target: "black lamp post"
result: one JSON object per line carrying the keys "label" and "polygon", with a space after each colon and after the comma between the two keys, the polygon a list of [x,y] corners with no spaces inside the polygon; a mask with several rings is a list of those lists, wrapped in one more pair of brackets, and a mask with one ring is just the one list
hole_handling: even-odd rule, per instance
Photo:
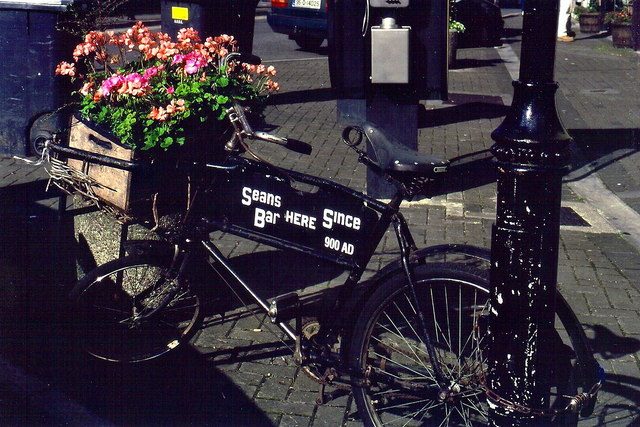
{"label": "black lamp post", "polygon": [[498,181],[497,216],[492,238],[491,297],[492,310],[489,323],[489,377],[487,383],[490,408],[490,426],[537,426],[549,421],[539,416],[549,406],[550,366],[554,357],[547,348],[554,325],[559,235],[559,222],[562,174],[569,161],[569,137],[559,120],[555,106],[557,84],[553,81],[559,0],[526,0],[524,13],[520,75],[514,86],[513,104],[503,123],[491,134],[496,143],[491,150],[498,162]]}

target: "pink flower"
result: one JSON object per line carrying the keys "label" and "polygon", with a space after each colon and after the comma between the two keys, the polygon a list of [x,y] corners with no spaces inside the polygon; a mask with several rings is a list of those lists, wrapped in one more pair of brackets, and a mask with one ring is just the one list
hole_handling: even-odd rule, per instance
{"label": "pink flower", "polygon": [[172,100],[170,104],[166,107],[165,111],[170,115],[176,114],[176,113],[185,111],[186,107],[185,106],[185,102],[182,98],[178,100]]}
{"label": "pink flower", "polygon": [[80,92],[83,96],[87,96],[90,93],[94,86],[94,82],[92,81],[85,83],[80,90]]}
{"label": "pink flower", "polygon": [[147,80],[148,80],[156,76],[159,72],[159,68],[157,67],[153,67],[146,69],[143,75],[143,78]]}
{"label": "pink flower", "polygon": [[165,109],[161,107],[158,107],[160,108],[154,106],[148,116],[148,118],[159,121],[166,121],[168,117],[168,115]]}
{"label": "pink flower", "polygon": [[72,77],[76,76],[76,72],[75,65],[64,61],[57,65],[55,72],[56,75],[66,75]]}
{"label": "pink flower", "polygon": [[125,82],[124,78],[120,75],[114,75],[104,81],[103,82],[100,89],[102,96],[108,96],[115,88],[116,90]]}
{"label": "pink flower", "polygon": [[175,92],[175,88],[172,86],[170,86],[166,88],[167,95],[168,94],[173,94]]}
{"label": "pink flower", "polygon": [[191,52],[185,57],[186,61],[184,69],[187,74],[194,74],[198,72],[203,66],[205,66],[207,62],[204,56],[198,52],[193,51],[195,52]]}
{"label": "pink flower", "polygon": [[135,96],[139,96],[143,95],[147,92],[149,88],[149,84],[148,80],[138,73],[132,73],[124,76],[124,82],[117,91],[122,94],[127,94]]}
{"label": "pink flower", "polygon": [[184,61],[185,57],[186,56],[182,54],[178,54],[174,56],[171,64],[173,65],[178,64],[182,64]]}

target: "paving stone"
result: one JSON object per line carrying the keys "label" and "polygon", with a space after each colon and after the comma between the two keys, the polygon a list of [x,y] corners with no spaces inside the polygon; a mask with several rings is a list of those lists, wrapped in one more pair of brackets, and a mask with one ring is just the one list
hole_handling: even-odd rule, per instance
{"label": "paving stone", "polygon": [[623,331],[628,334],[640,335],[640,322],[636,319],[625,318],[621,317],[619,321]]}
{"label": "paving stone", "polygon": [[294,383],[293,389],[287,398],[287,400],[291,402],[304,403],[309,403],[316,402],[318,395],[318,391],[306,391],[298,389]]}
{"label": "paving stone", "polygon": [[310,420],[307,416],[290,415],[286,414],[281,416],[281,420],[279,424],[280,427],[305,427],[310,425]]}
{"label": "paving stone", "polygon": [[272,399],[284,401],[291,390],[292,380],[287,378],[274,375],[272,375],[265,378],[255,398],[268,399]]}
{"label": "paving stone", "polygon": [[326,426],[330,427],[337,426],[342,426],[343,422],[344,422],[345,414],[336,409],[336,408],[324,406],[319,406],[314,417],[313,426]]}
{"label": "paving stone", "polygon": [[245,362],[241,364],[240,371],[246,372],[268,376],[272,376],[276,378],[281,378],[294,379],[297,369],[296,367],[282,366],[261,363],[251,362]]}
{"label": "paving stone", "polygon": [[287,415],[294,415],[310,417],[312,416],[315,410],[315,404],[283,401],[267,399],[255,399],[254,401],[257,407],[264,412]]}

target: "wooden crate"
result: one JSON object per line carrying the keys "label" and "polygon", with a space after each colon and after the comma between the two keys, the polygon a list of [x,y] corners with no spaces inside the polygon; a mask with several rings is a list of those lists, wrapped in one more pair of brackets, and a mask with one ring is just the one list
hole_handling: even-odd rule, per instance
{"label": "wooden crate", "polygon": [[[96,181],[98,185],[92,186],[92,190],[101,201],[129,216],[135,208],[142,202],[149,200],[153,197],[153,189],[149,182],[143,183],[142,172],[136,171],[134,172],[96,164],[86,160],[68,159],[67,163],[69,167],[84,173]],[[69,147],[78,149],[105,156],[128,161],[143,160],[137,159],[135,151],[120,144],[117,138],[96,126],[75,116],[71,120],[71,125],[69,139]]]}

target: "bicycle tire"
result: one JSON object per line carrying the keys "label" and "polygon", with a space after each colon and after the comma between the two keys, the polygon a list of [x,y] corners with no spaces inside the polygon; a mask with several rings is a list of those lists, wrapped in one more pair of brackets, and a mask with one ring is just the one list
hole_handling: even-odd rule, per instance
{"label": "bicycle tire", "polygon": [[175,280],[175,273],[171,269],[171,258],[147,255],[143,256],[129,256],[109,262],[95,269],[78,282],[69,295],[75,304],[77,319],[75,323],[77,339],[87,353],[99,359],[111,362],[133,363],[151,360],[177,348],[181,344],[189,340],[201,323],[203,314],[200,305],[200,296],[183,280]]}
{"label": "bicycle tire", "polygon": [[[455,393],[443,401],[437,396],[438,388],[426,349],[417,333],[419,323],[404,274],[398,274],[381,284],[366,302],[356,322],[349,352],[350,367],[359,377],[354,382],[353,393],[361,419],[368,426],[378,426],[400,422],[400,425],[486,425],[488,421],[484,387],[486,376],[486,357],[482,353],[489,303],[489,288],[488,271],[462,264],[444,263],[432,263],[415,267],[416,290],[441,367],[455,389]],[[553,393],[558,396],[576,394],[573,378],[564,365],[554,374],[557,378]],[[556,424],[575,425],[575,415],[558,417]],[[564,343],[556,331],[557,347]],[[568,353],[564,359],[572,357],[568,349],[557,349]]]}

